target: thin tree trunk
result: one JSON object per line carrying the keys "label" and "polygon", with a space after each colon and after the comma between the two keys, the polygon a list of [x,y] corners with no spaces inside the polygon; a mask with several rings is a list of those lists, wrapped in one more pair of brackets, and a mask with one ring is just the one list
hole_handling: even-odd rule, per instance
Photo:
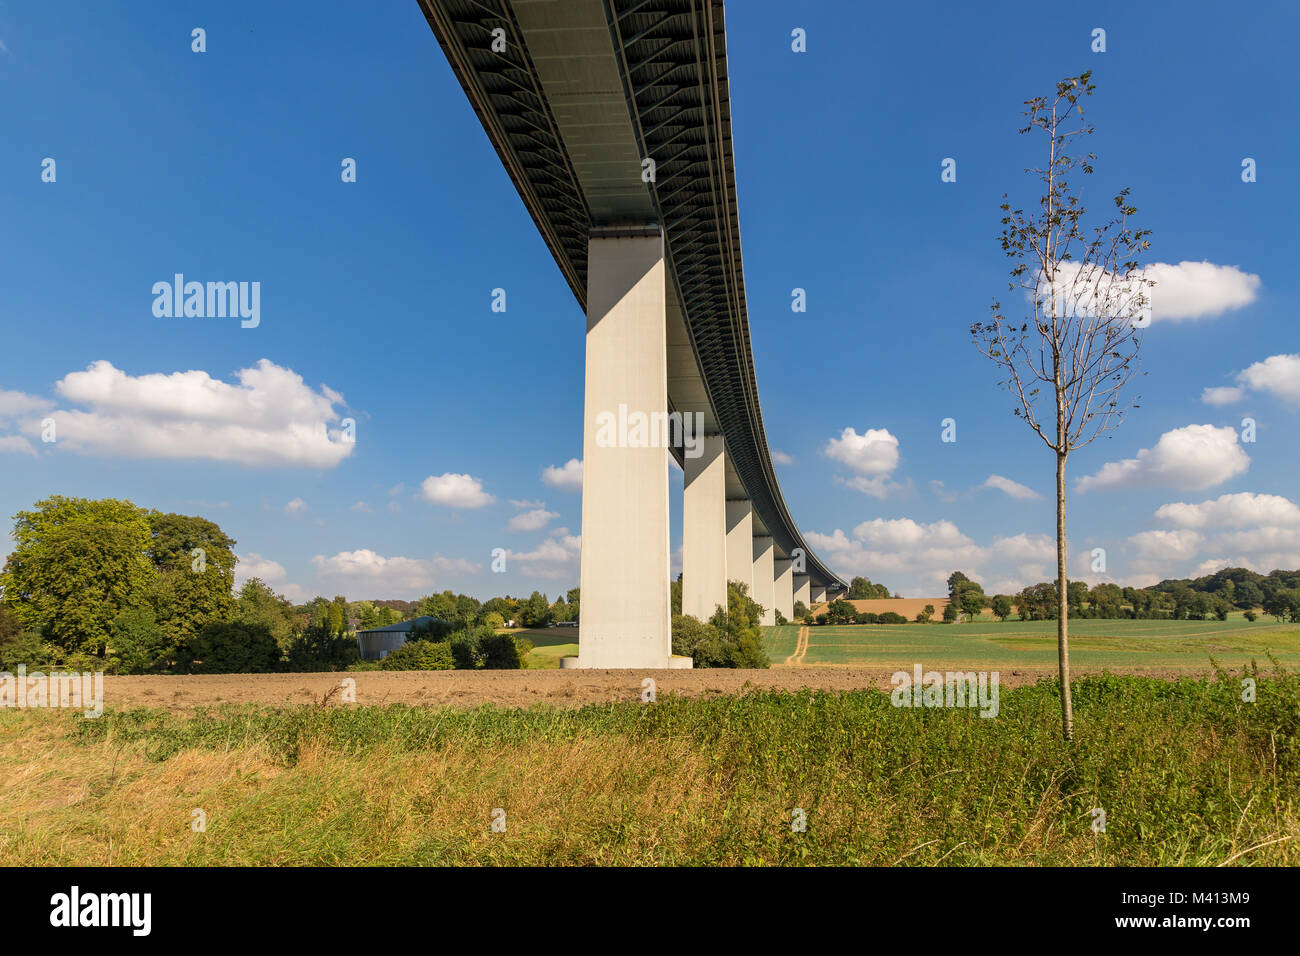
{"label": "thin tree trunk", "polygon": [[1065,523],[1066,501],[1065,478],[1067,455],[1058,452],[1056,477],[1057,533],[1058,593],[1058,655],[1062,700],[1063,736],[1066,741],[1072,740],[1073,731],[1072,698],[1071,694],[1068,645],[1068,595],[1066,530]]}

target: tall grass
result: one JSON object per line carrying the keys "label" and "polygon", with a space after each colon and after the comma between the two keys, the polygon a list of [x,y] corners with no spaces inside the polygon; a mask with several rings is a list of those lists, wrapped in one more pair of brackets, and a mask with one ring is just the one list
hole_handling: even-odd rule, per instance
{"label": "tall grass", "polygon": [[[1300,864],[1300,680],[1281,672],[1257,679],[1257,703],[1242,702],[1240,677],[1170,682],[1135,677],[1094,677],[1076,682],[1077,741],[1068,747],[1059,740],[1059,689],[1053,680],[1002,693],[1000,716],[991,720],[965,709],[896,709],[884,692],[765,692],[708,699],[662,698],[655,704],[614,703],[571,710],[431,710],[401,706],[218,709],[183,718],[144,709],[112,713],[96,720],[7,714],[0,727],[7,744],[18,730],[45,735],[58,760],[44,769],[46,784],[76,793],[53,801],[28,784],[0,783],[0,850],[13,863],[362,864],[1139,864]],[[208,831],[195,835],[189,827],[191,807],[205,808]],[[495,808],[506,811],[506,833],[489,829]],[[794,807],[806,812],[806,832],[791,829]],[[1093,832],[1094,809],[1105,810],[1105,832]],[[76,767],[87,768],[81,791],[71,784]]]}

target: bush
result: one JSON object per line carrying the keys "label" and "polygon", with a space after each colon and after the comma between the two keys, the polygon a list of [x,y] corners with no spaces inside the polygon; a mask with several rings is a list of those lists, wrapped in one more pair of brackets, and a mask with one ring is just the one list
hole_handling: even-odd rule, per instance
{"label": "bush", "polygon": [[235,622],[209,623],[188,640],[178,653],[181,664],[192,673],[253,673],[268,672],[277,668],[281,657],[281,651],[269,628],[262,624],[247,624]]}
{"label": "bush", "polygon": [[822,613],[815,616],[817,617],[815,619],[817,625],[826,625],[829,619],[827,613]]}
{"label": "bush", "polygon": [[703,622],[692,616],[677,614],[672,618],[672,646],[674,654],[691,657],[696,668],[765,668],[771,665],[762,648],[757,622],[763,609],[748,596],[747,585],[731,581],[728,586],[728,610],[718,609],[709,621]]}
{"label": "bush", "polygon": [[803,617],[803,624],[806,626],[810,626],[814,625],[814,616],[810,613],[805,613]]}
{"label": "bush", "polygon": [[450,647],[456,669],[474,669],[478,667],[479,660],[476,642],[468,631],[461,631],[451,636]]}
{"label": "bush", "polygon": [[1249,622],[1253,622],[1257,619],[1257,615],[1255,611],[1251,609],[1248,609],[1243,612],[1243,617]]}
{"label": "bush", "polygon": [[523,661],[513,634],[482,634],[477,641],[477,650],[484,669],[519,669],[523,667]]}
{"label": "bush", "polygon": [[380,662],[382,670],[452,670],[455,665],[450,642],[435,642],[424,640],[409,641],[391,652]]}
{"label": "bush", "polygon": [[907,624],[907,619],[904,615],[891,611],[881,613],[878,617],[878,623],[883,624]]}

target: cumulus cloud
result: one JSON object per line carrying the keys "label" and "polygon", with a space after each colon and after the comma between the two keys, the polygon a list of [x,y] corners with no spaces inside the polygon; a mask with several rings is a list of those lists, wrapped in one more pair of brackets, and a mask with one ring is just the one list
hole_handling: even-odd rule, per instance
{"label": "cumulus cloud", "polygon": [[1255,301],[1261,281],[1259,276],[1245,272],[1234,266],[1217,265],[1209,262],[1182,261],[1177,264],[1155,263],[1144,267],[1145,276],[1156,283],[1148,292],[1153,320],[1169,320],[1174,321],[1218,316],[1228,311],[1241,308]]}
{"label": "cumulus cloud", "polygon": [[238,556],[234,577],[234,586],[237,591],[251,578],[258,578],[274,590],[295,602],[303,601],[306,596],[302,588],[288,581],[288,576],[283,564],[256,553],[250,553],[246,555]]}
{"label": "cumulus cloud", "polygon": [[351,505],[349,510],[357,511],[368,514],[373,513],[373,509],[365,501],[359,500],[352,505]]}
{"label": "cumulus cloud", "polygon": [[[237,385],[222,381],[201,370],[131,376],[101,359],[83,371],[71,373],[55,384],[57,393],[69,403],[87,407],[48,412],[57,425],[58,446],[85,455],[141,458],[218,460],[253,466],[333,467],[350,455],[356,445],[330,424],[341,418],[336,406],[344,406],[344,397],[325,386],[312,390],[297,373],[262,358],[255,367],[236,371]],[[30,435],[40,434],[40,420],[28,419],[21,430]]]}
{"label": "cumulus cloud", "polygon": [[26,454],[35,457],[39,457],[34,446],[24,437],[20,435],[11,435],[7,436],[0,436],[0,453],[9,453]]}
{"label": "cumulus cloud", "polygon": [[574,491],[582,490],[582,460],[574,458],[569,460],[562,466],[548,466],[543,469],[542,480],[544,484],[561,490]]}
{"label": "cumulus cloud", "polygon": [[859,475],[870,477],[888,475],[896,468],[899,460],[899,441],[886,429],[868,429],[860,436],[853,427],[846,427],[840,437],[830,439],[824,451],[828,457],[849,467]]}
{"label": "cumulus cloud", "polygon": [[792,457],[786,453],[778,449],[772,449],[770,453],[773,463],[788,466],[794,463]]}
{"label": "cumulus cloud", "polygon": [[1206,404],[1217,406],[1221,406],[1235,403],[1241,400],[1245,395],[1245,391],[1242,387],[1228,386],[1208,387],[1202,391],[1201,401]]}
{"label": "cumulus cloud", "polygon": [[1153,530],[1138,533],[1129,537],[1128,541],[1136,550],[1140,558],[1161,562],[1190,560],[1197,553],[1204,539],[1200,533],[1192,530]]}
{"label": "cumulus cloud", "polygon": [[37,412],[45,411],[55,405],[51,400],[17,391],[7,391],[0,388],[0,422],[16,420]]}
{"label": "cumulus cloud", "polygon": [[351,551],[342,551],[330,557],[318,555],[311,559],[321,579],[329,584],[332,589],[348,595],[388,596],[400,593],[417,594],[436,589],[446,577],[469,575],[480,571],[482,566],[461,558],[446,558],[439,555],[426,559],[400,556],[386,557],[367,548]]}
{"label": "cumulus cloud", "polygon": [[1300,525],[1300,507],[1284,496],[1250,493],[1234,493],[1198,503],[1175,502],[1163,505],[1154,513],[1157,520],[1180,528],[1201,529],[1211,527],[1238,527],[1289,526]]}
{"label": "cumulus cloud", "polygon": [[1105,464],[1096,474],[1079,478],[1075,486],[1079,492],[1097,489],[1144,486],[1166,486],[1189,490],[1203,490],[1245,472],[1251,461],[1239,443],[1235,430],[1230,427],[1219,428],[1206,424],[1187,426],[1164,433],[1153,448],[1140,450],[1135,458]]}
{"label": "cumulus cloud", "polygon": [[851,538],[839,529],[828,535],[809,531],[805,536],[811,546],[841,573],[865,576],[906,593],[919,591],[926,595],[935,594],[954,569],[974,570],[984,556],[984,551],[951,522],[942,520],[926,524],[903,518],[899,519],[875,519],[863,522],[854,527]]}
{"label": "cumulus cloud", "polygon": [[482,507],[493,502],[495,498],[484,490],[481,480],[468,474],[459,474],[447,472],[440,476],[429,476],[421,483],[421,495],[425,500],[435,504],[450,507],[472,509]]}
{"label": "cumulus cloud", "polygon": [[556,529],[553,535],[532,551],[520,552],[511,550],[507,552],[507,568],[516,562],[525,576],[549,579],[571,578],[577,574],[581,551],[581,537],[567,534],[567,529]]}
{"label": "cumulus cloud", "polygon": [[1015,499],[1038,499],[1042,496],[1028,487],[1003,476],[992,474],[986,480],[983,486],[1000,490]]}
{"label": "cumulus cloud", "polygon": [[541,529],[552,520],[559,517],[558,513],[548,511],[543,508],[537,508],[523,512],[512,517],[507,524],[507,531],[535,531]]}
{"label": "cumulus cloud", "polygon": [[1278,354],[1253,364],[1238,375],[1238,381],[1254,389],[1267,392],[1288,402],[1300,402],[1300,354]]}
{"label": "cumulus cloud", "polygon": [[1032,534],[1022,533],[1014,536],[995,539],[989,550],[991,555],[1000,560],[1020,564],[1052,562],[1056,559],[1056,541],[1054,537],[1044,534]]}
{"label": "cumulus cloud", "polygon": [[295,497],[284,506],[284,511],[288,514],[302,513],[308,510],[308,504],[300,497]]}

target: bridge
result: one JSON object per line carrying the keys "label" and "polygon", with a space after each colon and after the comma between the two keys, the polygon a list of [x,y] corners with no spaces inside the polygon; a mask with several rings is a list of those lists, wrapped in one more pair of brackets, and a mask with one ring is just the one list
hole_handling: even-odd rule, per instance
{"label": "bridge", "polygon": [[[783,499],[766,442],[754,370],[744,288],[732,141],[723,4],[708,0],[419,0],[430,27],[551,254],[587,317],[581,545],[581,631],[577,666],[659,668],[691,664],[671,655],[668,452],[684,467],[682,612],[706,619],[727,603],[727,580],[743,581],[772,625],[778,610],[791,619],[794,601],[816,602],[846,587],[807,546]],[[649,442],[637,422],[670,422],[671,441]]]}

